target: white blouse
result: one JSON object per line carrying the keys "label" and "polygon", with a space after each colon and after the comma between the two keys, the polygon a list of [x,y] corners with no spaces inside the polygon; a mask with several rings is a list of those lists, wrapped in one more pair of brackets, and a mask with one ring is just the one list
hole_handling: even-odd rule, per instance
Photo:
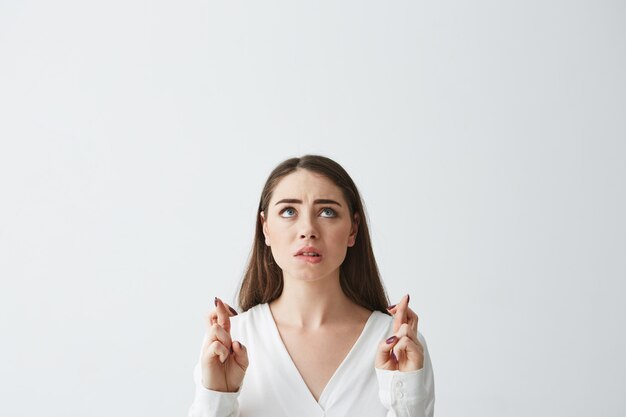
{"label": "white blouse", "polygon": [[379,343],[393,335],[393,317],[377,311],[373,311],[355,344],[328,382],[317,401],[307,387],[283,343],[275,323],[268,304],[260,304],[237,316],[231,317],[231,337],[246,346],[250,363],[239,392],[226,393],[209,390],[202,386],[200,364],[196,365],[194,372],[195,397],[189,412],[189,417],[342,417],[350,416],[367,417],[432,417],[434,413],[434,382],[432,365],[424,337],[418,333],[418,338],[424,348],[424,365],[421,370],[409,372],[391,371],[375,369],[374,363]]}

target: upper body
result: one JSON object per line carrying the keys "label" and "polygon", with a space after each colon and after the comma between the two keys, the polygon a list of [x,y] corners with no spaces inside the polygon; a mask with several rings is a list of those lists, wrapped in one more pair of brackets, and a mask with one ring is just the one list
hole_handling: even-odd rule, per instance
{"label": "upper body", "polygon": [[196,398],[190,412],[192,416],[238,416],[271,415],[373,415],[432,416],[434,400],[432,369],[424,340],[418,331],[418,316],[409,307],[408,294],[396,305],[390,306],[375,261],[363,205],[354,182],[340,165],[325,157],[309,155],[300,158],[291,158],[278,165],[268,177],[261,196],[251,257],[239,293],[240,315],[216,297],[215,308],[209,315],[207,332],[196,372]]}
{"label": "upper body", "polygon": [[424,364],[421,370],[406,372],[375,369],[374,364],[379,342],[388,339],[393,333],[393,317],[377,311],[371,312],[350,349],[330,377],[317,398],[308,386],[282,340],[281,334],[268,304],[260,304],[237,316],[231,318],[231,336],[246,346],[250,363],[243,382],[238,391],[231,393],[225,393],[207,389],[202,385],[200,363],[195,367],[194,378],[196,387],[195,398],[188,417],[213,417],[298,416],[307,417],[382,416],[432,417],[434,406],[434,382],[431,362],[423,335],[417,335],[424,348]]}

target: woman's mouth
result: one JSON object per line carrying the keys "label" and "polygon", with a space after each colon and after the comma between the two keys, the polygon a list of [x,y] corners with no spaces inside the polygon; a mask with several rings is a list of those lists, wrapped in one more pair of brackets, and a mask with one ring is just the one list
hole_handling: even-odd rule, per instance
{"label": "woman's mouth", "polygon": [[313,247],[304,247],[299,250],[295,255],[295,257],[306,262],[311,263],[317,263],[321,261],[322,257],[321,253],[317,249]]}
{"label": "woman's mouth", "polygon": [[304,254],[296,255],[296,258],[302,261],[309,263],[315,264],[321,262],[322,258],[321,255],[313,253],[302,253]]}

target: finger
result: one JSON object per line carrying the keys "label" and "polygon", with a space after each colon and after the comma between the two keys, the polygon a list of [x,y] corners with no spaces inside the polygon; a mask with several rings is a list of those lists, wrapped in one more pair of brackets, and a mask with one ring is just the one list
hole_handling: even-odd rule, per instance
{"label": "finger", "polygon": [[224,345],[228,349],[230,349],[232,345],[232,340],[230,334],[223,329],[219,324],[214,324],[208,329],[207,340],[208,343],[212,343],[214,341],[218,341]]}
{"label": "finger", "polygon": [[398,341],[393,348],[393,352],[400,362],[404,361],[408,354],[414,353],[417,354],[422,355],[423,348],[417,337],[417,335],[409,325],[406,323],[401,325],[398,331],[395,335],[398,339]]}
{"label": "finger", "polygon": [[223,302],[222,300],[218,298],[222,303],[228,310],[229,314],[230,317],[239,315],[238,314],[238,312],[232,307],[228,304]]}
{"label": "finger", "polygon": [[[414,330],[417,334],[417,330],[419,318],[415,312],[410,308],[407,307],[406,314],[407,318],[407,322]],[[397,307],[396,306],[390,307],[388,310],[394,317],[397,311]]]}
{"label": "finger", "polygon": [[393,351],[397,357],[399,361],[414,357],[412,355],[418,355],[423,356],[423,347],[420,343],[416,343],[412,340],[407,337],[399,339],[398,343],[394,346]]}
{"label": "finger", "polygon": [[222,364],[226,361],[230,353],[229,349],[220,342],[216,340],[208,344],[206,351],[207,354],[205,359],[210,360],[217,357],[217,358]]}
{"label": "finger", "polygon": [[419,343],[416,333],[413,330],[409,325],[408,323],[403,323],[398,330],[394,335],[399,339],[406,338],[404,337],[408,338],[416,343]]}
{"label": "finger", "polygon": [[375,367],[382,369],[392,369],[395,365],[394,361],[392,357],[392,350],[395,345],[398,341],[398,337],[394,335],[380,343],[378,349],[375,362]]}
{"label": "finger", "polygon": [[[205,316],[208,323],[210,325],[214,324],[218,322],[218,319],[217,308],[216,308],[212,310]],[[232,317],[238,315],[238,312],[232,307],[229,304],[222,302],[229,312],[229,316]]]}
{"label": "finger", "polygon": [[[396,311],[399,304],[399,303],[397,304],[392,304],[386,307],[387,310],[393,314],[395,314],[395,310]],[[403,297],[407,297],[407,305],[410,300],[410,295],[408,294]],[[401,300],[402,302],[402,299]]]}
{"label": "finger", "polygon": [[[218,317],[217,308],[207,314],[207,321],[209,325],[218,323]],[[233,317],[234,316],[239,314],[227,304],[225,302],[224,304],[229,310],[229,317]]]}
{"label": "finger", "polygon": [[393,326],[394,334],[402,324],[407,323],[406,311],[408,307],[409,296],[407,293],[395,307],[395,312],[394,317]]}
{"label": "finger", "polygon": [[232,348],[234,355],[235,362],[241,367],[244,372],[249,364],[248,356],[246,347],[238,341],[232,342]]}
{"label": "finger", "polygon": [[411,309],[407,307],[406,316],[407,314],[407,323],[413,330],[417,335],[417,329],[419,318],[415,312]]}
{"label": "finger", "polygon": [[417,343],[407,337],[402,337],[394,347],[393,351],[397,357],[398,363],[401,368],[407,366],[415,368],[411,370],[417,370],[423,368],[423,347],[419,342]]}
{"label": "finger", "polygon": [[217,317],[217,323],[221,326],[228,332],[230,332],[230,313],[228,309],[225,305],[219,298],[215,297],[214,304],[215,302]]}

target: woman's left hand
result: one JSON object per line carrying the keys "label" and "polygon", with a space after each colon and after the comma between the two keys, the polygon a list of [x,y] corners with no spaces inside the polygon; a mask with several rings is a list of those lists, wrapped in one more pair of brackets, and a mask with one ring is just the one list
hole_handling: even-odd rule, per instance
{"label": "woman's left hand", "polygon": [[391,306],[388,310],[394,317],[393,325],[394,335],[380,344],[376,358],[375,368],[389,370],[414,371],[422,369],[424,360],[424,351],[422,346],[417,337],[418,332],[417,328],[418,322],[418,316],[408,307],[409,297],[407,294],[397,305]]}

